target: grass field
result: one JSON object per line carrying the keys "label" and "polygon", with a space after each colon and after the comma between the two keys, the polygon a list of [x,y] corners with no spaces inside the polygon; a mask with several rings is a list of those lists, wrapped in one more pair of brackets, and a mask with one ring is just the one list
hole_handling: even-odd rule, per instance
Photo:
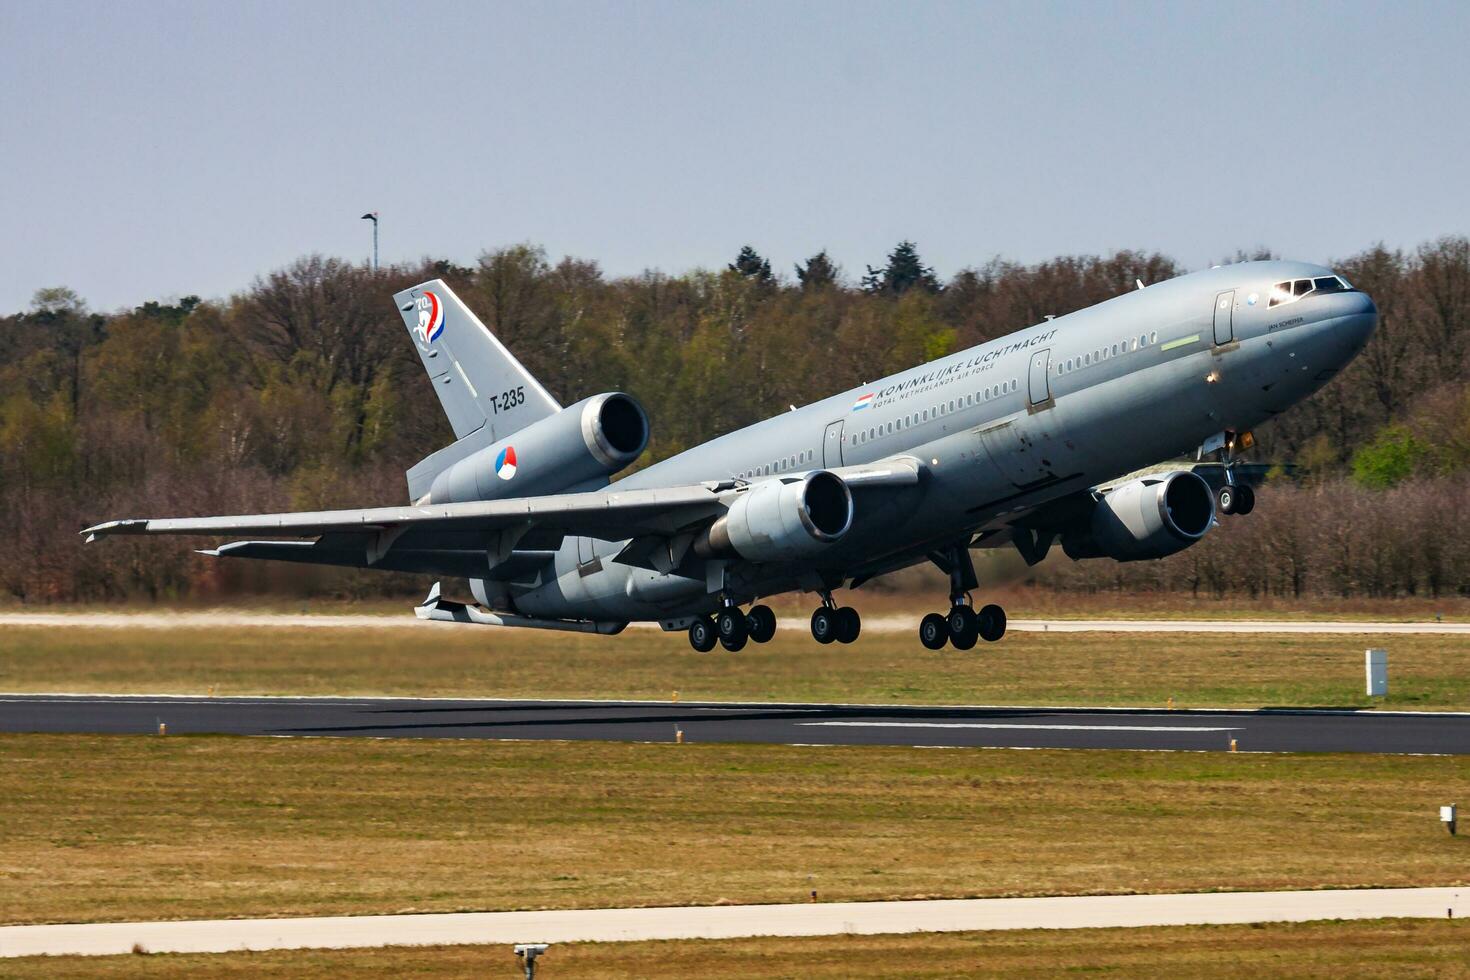
{"label": "grass field", "polygon": [[1469,881],[1470,839],[1444,833],[1436,806],[1468,796],[1470,759],[1448,757],[1322,756],[589,743],[0,735],[0,922],[24,922],[801,901],[814,889],[822,900],[1451,884]]}
{"label": "grass field", "polygon": [[[1246,976],[1442,978],[1470,976],[1470,925],[1462,921],[1388,920],[1270,925],[829,937],[727,941],[554,945],[538,963],[538,978],[597,977],[618,980],[665,977],[845,978],[850,977],[934,978],[992,976],[1053,976],[1066,973],[1102,973],[1134,977],[1221,977]],[[338,951],[292,951],[206,955],[30,958],[0,962],[6,975],[18,978],[65,975],[69,977],[232,978],[364,975],[421,978],[517,975],[515,959],[505,945]]]}
{"label": "grass field", "polygon": [[784,631],[769,645],[751,645],[739,653],[694,654],[682,635],[632,629],[616,638],[428,625],[404,629],[269,628],[165,629],[65,629],[9,626],[0,631],[0,691],[39,691],[261,694],[311,694],[606,698],[713,700],[1164,706],[1172,697],[1178,706],[1369,706],[1363,690],[1363,649],[1382,645],[1390,650],[1390,696],[1375,703],[1385,708],[1470,710],[1470,638],[1451,636],[1010,633],[1002,642],[966,652],[925,650],[908,634],[868,634],[852,646],[820,646],[803,634]]}
{"label": "grass field", "polygon": [[[1170,593],[1067,593],[1015,584],[985,589],[975,600],[1000,602],[1013,619],[1211,619],[1318,620],[1412,622],[1470,620],[1470,597],[1335,598],[1308,596],[1300,597],[1219,598]],[[274,595],[241,595],[224,598],[205,596],[156,604],[144,602],[97,604],[22,605],[0,597],[0,614],[35,612],[155,613],[172,611],[197,612],[218,609],[239,612],[378,615],[396,617],[408,615],[420,596],[355,600]],[[854,605],[865,615],[910,615],[916,624],[922,613],[942,607],[948,580],[931,568],[905,571],[897,588],[873,586],[836,594],[842,603]],[[793,593],[768,600],[778,613],[804,622],[817,603],[813,595]],[[449,595],[463,592],[462,583],[445,583]],[[991,582],[993,575],[982,571],[982,580]]]}

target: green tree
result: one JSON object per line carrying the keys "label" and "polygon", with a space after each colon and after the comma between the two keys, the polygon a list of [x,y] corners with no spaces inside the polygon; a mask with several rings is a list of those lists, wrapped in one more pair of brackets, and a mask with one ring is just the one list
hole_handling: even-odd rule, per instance
{"label": "green tree", "polygon": [[761,256],[749,245],[745,245],[741,249],[735,262],[729,265],[728,269],[756,282],[760,286],[766,287],[774,285],[775,281],[769,261]]}
{"label": "green tree", "polygon": [[898,244],[888,257],[887,264],[880,270],[868,265],[862,284],[865,291],[877,294],[901,295],[916,287],[931,294],[938,294],[942,288],[931,267],[924,265],[913,242],[905,240]]}
{"label": "green tree", "polygon": [[838,280],[838,269],[824,249],[809,258],[805,264],[796,263],[795,270],[803,292],[811,292],[836,285]]}
{"label": "green tree", "polygon": [[1422,460],[1427,456],[1427,449],[1405,428],[1396,425],[1384,428],[1373,440],[1355,453],[1352,460],[1354,479],[1363,486],[1379,489],[1395,486],[1412,476]]}

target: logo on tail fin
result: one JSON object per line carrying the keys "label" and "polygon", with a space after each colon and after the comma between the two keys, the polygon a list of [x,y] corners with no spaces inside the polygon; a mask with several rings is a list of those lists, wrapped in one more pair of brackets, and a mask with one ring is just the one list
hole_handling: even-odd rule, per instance
{"label": "logo on tail fin", "polygon": [[495,462],[495,473],[503,480],[511,480],[515,474],[517,467],[517,458],[513,446],[508,446],[499,453]]}
{"label": "logo on tail fin", "polygon": [[444,304],[434,292],[425,292],[416,302],[418,313],[418,330],[422,344],[427,344],[436,340],[442,335],[444,328]]}

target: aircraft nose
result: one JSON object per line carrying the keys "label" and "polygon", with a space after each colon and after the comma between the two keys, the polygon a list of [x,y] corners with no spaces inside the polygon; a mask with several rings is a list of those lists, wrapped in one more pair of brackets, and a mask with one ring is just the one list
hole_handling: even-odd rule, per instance
{"label": "aircraft nose", "polygon": [[1355,306],[1348,312],[1347,326],[1355,335],[1359,346],[1366,344],[1379,324],[1379,312],[1372,298],[1366,293],[1358,292],[1351,295]]}

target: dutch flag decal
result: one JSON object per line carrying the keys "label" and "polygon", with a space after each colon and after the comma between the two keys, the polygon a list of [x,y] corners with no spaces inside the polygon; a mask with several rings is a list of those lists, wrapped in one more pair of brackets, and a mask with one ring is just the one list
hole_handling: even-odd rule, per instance
{"label": "dutch flag decal", "polygon": [[503,480],[509,480],[514,477],[517,467],[517,458],[513,446],[508,446],[498,454],[495,463],[495,471],[497,476]]}
{"label": "dutch flag decal", "polygon": [[868,393],[857,399],[850,410],[855,411],[868,408],[874,397],[874,393]]}

